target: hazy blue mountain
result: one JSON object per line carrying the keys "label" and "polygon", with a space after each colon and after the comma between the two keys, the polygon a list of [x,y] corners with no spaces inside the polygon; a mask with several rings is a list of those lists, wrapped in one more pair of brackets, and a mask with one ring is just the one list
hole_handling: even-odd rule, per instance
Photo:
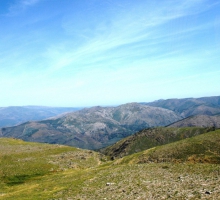
{"label": "hazy blue mountain", "polygon": [[8,107],[0,107],[0,127],[8,126],[12,126],[29,121],[37,120],[41,120],[56,116],[57,115],[63,114],[63,113],[75,111],[80,109],[81,108],[65,107],[53,107],[35,106],[12,106]]}

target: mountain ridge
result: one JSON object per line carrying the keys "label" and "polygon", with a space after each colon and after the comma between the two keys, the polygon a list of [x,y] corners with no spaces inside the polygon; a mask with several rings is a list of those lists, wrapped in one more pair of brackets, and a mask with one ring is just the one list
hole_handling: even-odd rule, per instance
{"label": "mountain ridge", "polygon": [[1,137],[13,137],[30,141],[56,143],[74,146],[82,148],[97,149],[111,144],[144,128],[158,126],[164,126],[180,119],[174,112],[166,109],[152,107],[135,103],[130,103],[115,107],[97,107],[87,108],[67,114],[59,118],[45,120],[34,122],[27,122],[18,126],[2,128],[0,132]]}
{"label": "mountain ridge", "polygon": [[189,98],[177,99],[177,98],[162,100],[147,103],[143,103],[143,104],[152,106],[165,108],[173,111],[177,114],[184,118],[194,115],[214,115],[220,113],[220,96],[213,96],[211,97]]}
{"label": "mountain ridge", "polygon": [[218,114],[213,116],[205,115],[200,115],[190,116],[186,118],[182,119],[167,126],[168,127],[213,127],[220,128],[220,115]]}
{"label": "mountain ridge", "polygon": [[[52,117],[46,120],[38,121],[30,121],[18,126],[8,127],[3,127],[0,132],[0,137],[13,137],[31,141],[63,144],[87,149],[99,149],[111,145],[120,140],[141,130],[146,128],[172,125],[176,122],[182,120],[193,115],[201,115],[212,116],[216,115],[217,122],[213,124],[208,117],[203,121],[204,125],[194,122],[193,123],[197,126],[201,126],[205,127],[214,126],[218,127],[219,122],[218,115],[220,112],[220,96],[213,97],[192,98],[178,99],[173,99],[161,100],[149,103],[129,103],[112,107],[105,107],[97,106],[89,108],[85,108],[77,111]],[[191,126],[190,123],[184,126]]]}

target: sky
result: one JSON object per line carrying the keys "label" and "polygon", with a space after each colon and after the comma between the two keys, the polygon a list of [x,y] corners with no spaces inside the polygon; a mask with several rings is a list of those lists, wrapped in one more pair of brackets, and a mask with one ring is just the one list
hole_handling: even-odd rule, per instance
{"label": "sky", "polygon": [[149,102],[160,99],[214,96],[220,95],[220,0],[118,0],[0,0],[0,107],[32,105],[84,107],[101,105],[117,105],[132,102]]}

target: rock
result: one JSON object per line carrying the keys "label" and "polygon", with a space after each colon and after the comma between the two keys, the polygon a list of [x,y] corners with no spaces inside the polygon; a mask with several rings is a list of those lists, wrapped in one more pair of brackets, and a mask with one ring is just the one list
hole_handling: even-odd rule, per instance
{"label": "rock", "polygon": [[108,182],[107,181],[106,186],[114,185],[116,183],[112,183]]}
{"label": "rock", "polygon": [[206,191],[205,194],[210,195],[212,193],[210,191]]}

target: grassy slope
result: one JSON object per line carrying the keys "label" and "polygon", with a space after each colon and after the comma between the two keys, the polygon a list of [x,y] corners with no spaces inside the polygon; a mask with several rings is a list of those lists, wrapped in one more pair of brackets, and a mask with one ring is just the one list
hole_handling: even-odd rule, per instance
{"label": "grassy slope", "polygon": [[[75,148],[55,145],[28,143],[18,140],[4,139],[0,139],[1,164],[0,169],[0,199],[23,199],[82,199],[131,199],[190,199],[218,199],[220,194],[220,165],[216,164],[191,162],[192,160],[184,159],[196,154],[203,158],[207,155],[212,157],[219,158],[220,134],[220,130],[204,134],[199,136],[156,148],[135,154],[114,161],[100,162],[100,154],[90,151],[83,151]],[[163,162],[165,160],[157,160],[157,156],[162,155],[172,155],[170,161],[177,161],[173,156],[179,156],[180,151],[184,152],[179,161],[189,160],[190,162],[181,163]],[[162,163],[146,163],[150,153],[154,156],[154,160]],[[205,161],[208,162],[213,160],[211,158]],[[106,185],[107,181],[112,184]]]}
{"label": "grassy slope", "polygon": [[87,150],[83,150],[71,147],[64,146],[60,145],[54,145],[44,144],[25,142],[21,140],[4,138],[0,138],[0,194],[5,191],[14,193],[14,188],[18,188],[15,191],[20,188],[29,188],[29,183],[34,182],[39,182],[46,177],[51,177],[55,178],[57,174],[59,174],[70,169],[77,171],[90,168],[98,165],[101,159],[101,155],[95,152]]}
{"label": "grassy slope", "polygon": [[189,138],[175,142],[165,145],[154,147],[150,149],[125,157],[120,160],[121,163],[136,163],[159,162],[179,162],[202,163],[211,163],[220,164],[220,128],[218,130],[203,134],[195,137]]}
{"label": "grassy slope", "polygon": [[101,150],[101,152],[105,154],[106,155],[113,157],[121,157],[142,151],[153,147],[166,144],[188,138],[208,132],[214,130],[213,128],[206,128],[190,127],[178,128],[158,127],[160,128],[155,128],[145,129],[133,135],[121,140],[113,145]]}

